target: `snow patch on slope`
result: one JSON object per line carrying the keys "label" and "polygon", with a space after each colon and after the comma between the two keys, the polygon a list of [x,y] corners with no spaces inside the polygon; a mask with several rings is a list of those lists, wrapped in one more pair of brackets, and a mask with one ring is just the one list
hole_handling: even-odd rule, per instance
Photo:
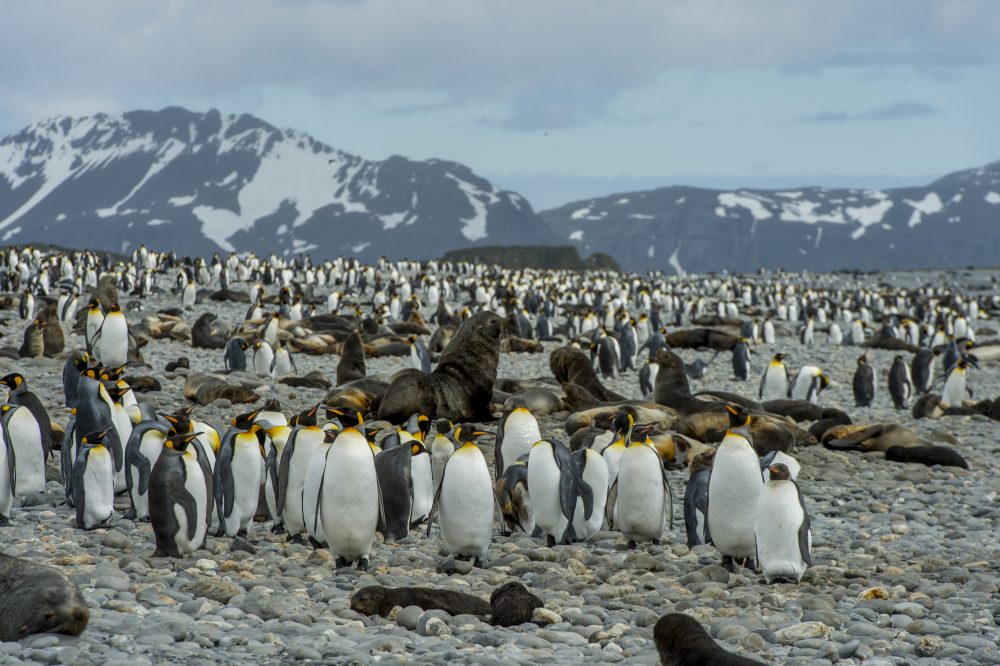
{"label": "snow patch on slope", "polygon": [[919,224],[922,220],[922,216],[936,213],[943,210],[943,204],[937,193],[933,192],[929,192],[919,201],[904,199],[904,202],[913,207],[913,211],[908,222],[908,226],[912,228]]}

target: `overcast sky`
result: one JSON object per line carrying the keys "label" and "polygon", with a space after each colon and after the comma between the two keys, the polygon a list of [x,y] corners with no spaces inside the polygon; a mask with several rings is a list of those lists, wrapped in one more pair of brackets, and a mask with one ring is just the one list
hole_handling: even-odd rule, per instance
{"label": "overcast sky", "polygon": [[0,58],[0,136],[48,116],[181,105],[198,111],[250,112],[278,126],[301,128],[334,147],[375,159],[394,154],[459,160],[505,187],[521,190],[539,209],[592,195],[676,183],[711,185],[892,184],[923,181],[945,172],[1000,160],[1000,2],[989,0],[692,0],[688,2],[609,0],[370,0],[90,1],[4,3]]}

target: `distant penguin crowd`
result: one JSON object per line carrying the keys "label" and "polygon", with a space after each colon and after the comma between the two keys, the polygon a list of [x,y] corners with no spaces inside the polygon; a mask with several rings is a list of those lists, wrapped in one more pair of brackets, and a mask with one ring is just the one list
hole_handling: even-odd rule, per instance
{"label": "distant penguin crowd", "polygon": [[[503,268],[485,264],[380,260],[371,266],[346,258],[317,262],[305,255],[180,257],[140,247],[129,256],[23,247],[0,250],[0,304],[5,342],[23,340],[0,350],[5,364],[45,355],[62,363],[60,409],[46,411],[29,370],[11,372],[0,378],[7,395],[0,414],[0,526],[15,518],[16,500],[46,489],[46,465],[55,468],[79,529],[90,530],[116,521],[115,498],[128,498],[127,518],[152,523],[154,556],[179,558],[203,548],[208,538],[249,539],[265,528],[330,552],[337,568],[368,569],[384,541],[436,537],[447,554],[487,567],[496,536],[521,532],[553,546],[585,543],[601,530],[617,530],[627,548],[668,541],[714,546],[724,567],[759,573],[766,583],[802,581],[813,561],[808,485],[794,454],[804,446],[883,451],[887,460],[967,467],[959,444],[929,440],[910,428],[917,419],[976,413],[1000,420],[1000,400],[974,395],[974,375],[1000,356],[996,325],[1000,304],[993,284],[977,290],[948,284],[876,285],[845,275],[670,276]],[[216,355],[213,368],[193,368],[183,356],[168,367],[187,369],[184,394],[164,399],[144,369],[143,347],[167,338]],[[500,356],[515,353],[548,353],[552,377],[497,377]],[[253,388],[277,383],[328,390],[322,401],[295,405],[261,400]],[[852,346],[859,352],[853,377],[833,377],[824,366],[823,345]],[[730,354],[733,381],[749,388],[740,393],[716,390],[702,381],[718,354]],[[369,375],[365,360],[397,356],[403,370],[391,376]],[[823,402],[835,381],[852,387],[852,411]],[[870,406],[890,404],[900,412],[900,423],[868,422]],[[211,309],[214,302],[238,302],[242,321],[226,324]],[[227,423],[204,417],[203,406],[224,398],[231,406]],[[143,299],[157,294],[177,306],[147,313]],[[302,355],[322,357],[322,370],[300,375]],[[893,351],[892,365],[877,368],[875,349]],[[612,379],[635,387],[631,398],[604,384]],[[798,339],[795,355],[782,344]]]}

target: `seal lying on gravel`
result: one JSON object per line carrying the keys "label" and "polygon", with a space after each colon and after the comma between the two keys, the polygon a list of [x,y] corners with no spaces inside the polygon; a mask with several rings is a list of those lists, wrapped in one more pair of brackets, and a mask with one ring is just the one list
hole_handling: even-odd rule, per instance
{"label": "seal lying on gravel", "polygon": [[535,609],[545,607],[541,599],[532,593],[520,582],[512,581],[501,586],[494,590],[490,597],[491,613],[491,623],[496,626],[510,627],[532,621]]}
{"label": "seal lying on gravel", "polygon": [[200,404],[207,405],[218,399],[225,399],[234,404],[256,402],[260,396],[252,390],[236,383],[230,382],[223,378],[212,374],[196,374],[188,377],[184,387],[184,397]]}
{"label": "seal lying on gravel", "polygon": [[467,614],[481,616],[490,615],[492,605],[481,598],[461,592],[440,589],[419,587],[402,587],[394,588],[372,585],[360,589],[353,594],[350,601],[351,609],[364,615],[379,615],[386,617],[394,607],[417,606],[425,610],[437,609],[445,611],[452,615]]}
{"label": "seal lying on gravel", "polygon": [[660,618],[654,629],[654,638],[661,664],[667,666],[759,666],[763,663],[734,654],[717,645],[697,620],[681,613],[671,613]]}
{"label": "seal lying on gravel", "polygon": [[34,633],[61,633],[76,636],[83,632],[89,620],[89,614],[78,589],[64,574],[52,567],[0,553],[0,641],[15,641]]}
{"label": "seal lying on gravel", "polygon": [[405,369],[394,376],[382,400],[379,410],[379,419],[397,423],[404,421],[416,412],[434,418],[446,418],[456,422],[492,420],[491,403],[499,358],[501,338],[505,330],[504,320],[494,313],[482,312],[471,316],[461,327],[440,357],[438,364],[432,373],[426,374],[414,368]]}
{"label": "seal lying on gravel", "polygon": [[937,445],[922,438],[910,429],[898,424],[876,424],[868,425],[838,426],[830,429],[822,436],[822,443],[826,448],[842,450],[883,451],[887,460],[902,462],[916,462],[928,465],[954,466],[968,469],[968,463],[956,450],[950,447]]}

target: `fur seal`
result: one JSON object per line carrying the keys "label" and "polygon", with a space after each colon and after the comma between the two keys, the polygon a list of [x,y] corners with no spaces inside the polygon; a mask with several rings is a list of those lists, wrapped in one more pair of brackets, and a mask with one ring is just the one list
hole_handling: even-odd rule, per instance
{"label": "fur seal", "polygon": [[503,411],[508,412],[516,408],[521,407],[528,409],[535,416],[546,415],[563,410],[564,406],[562,398],[562,393],[559,389],[552,387],[545,388],[537,387],[529,387],[507,397],[503,404]]}
{"label": "fur seal", "polygon": [[253,403],[260,399],[259,395],[252,390],[239,384],[227,381],[221,377],[210,374],[192,374],[186,379],[183,394],[185,398],[206,406],[218,399],[225,399],[234,404],[243,403]]}
{"label": "fur seal", "polygon": [[491,611],[491,623],[495,626],[509,627],[532,621],[535,609],[545,607],[541,599],[532,593],[520,582],[511,581],[495,589],[491,595],[490,601]]}
{"label": "fur seal", "polygon": [[729,652],[717,644],[708,634],[698,621],[682,613],[673,613],[661,616],[654,628],[654,639],[662,666],[761,666],[762,662],[746,658]]}
{"label": "fur seal", "polygon": [[[799,428],[784,418],[765,414],[755,414],[751,420],[752,444],[759,457],[771,451],[791,452],[800,446],[808,446],[816,443],[816,439],[808,432]],[[725,413],[701,412],[682,417],[676,424],[677,433],[702,442],[720,442],[725,434],[730,421]]]}
{"label": "fur seal", "polygon": [[431,374],[425,374],[411,367],[395,375],[384,395],[379,410],[379,419],[397,423],[403,422],[416,412],[435,418],[447,418],[453,421],[484,421],[494,419],[490,407],[499,359],[501,339],[505,332],[504,320],[492,312],[482,312],[474,315],[464,322],[441,356],[437,366]]}
{"label": "fur seal", "polygon": [[577,385],[583,388],[600,401],[614,401],[623,400],[624,397],[604,387],[597,377],[590,360],[584,352],[577,348],[569,346],[565,346],[553,350],[549,359],[550,369],[558,382],[562,383],[566,382]]}
{"label": "fur seal", "polygon": [[227,342],[227,336],[223,335],[215,330],[212,324],[217,318],[216,314],[211,312],[207,312],[202,314],[191,328],[191,341],[192,347],[198,348],[215,349],[224,349]]}
{"label": "fur seal", "polygon": [[336,370],[336,383],[338,387],[348,382],[366,377],[366,370],[364,346],[359,334],[353,333],[345,339],[340,358]]}
{"label": "fur seal", "polygon": [[382,399],[389,385],[384,381],[372,378],[362,378],[348,382],[333,389],[327,394],[323,400],[324,405],[331,407],[352,407],[363,414],[376,413],[379,409]]}
{"label": "fur seal", "polygon": [[968,463],[954,448],[935,444],[922,438],[910,429],[898,424],[876,424],[870,425],[837,426],[824,433],[822,443],[827,448],[839,450],[883,451],[887,460],[902,462],[917,462],[926,465],[937,465],[969,468]]}
{"label": "fur seal", "polygon": [[670,347],[691,349],[710,348],[719,351],[730,351],[740,339],[736,336],[719,330],[707,328],[694,328],[674,331],[665,335],[665,340]]}
{"label": "fur seal", "polygon": [[38,633],[59,633],[77,636],[83,632],[89,622],[89,614],[78,588],[61,572],[53,567],[0,553],[0,641],[16,641],[28,635]]}
{"label": "fur seal", "polygon": [[703,391],[696,395],[692,395],[686,370],[682,359],[676,354],[661,348],[654,357],[660,368],[655,379],[653,396],[656,403],[670,407],[682,415],[686,415],[706,411],[717,412],[727,418],[725,410],[720,400],[740,405],[752,413],[763,413],[764,409],[761,404],[734,393],[719,391]]}
{"label": "fur seal", "polygon": [[328,390],[332,387],[332,383],[322,371],[313,371],[301,376],[285,376],[278,380],[279,383],[294,387],[307,388],[324,389]]}
{"label": "fur seal", "polygon": [[393,588],[376,585],[360,588],[351,596],[350,603],[351,609],[364,615],[378,615],[386,617],[394,607],[417,606],[425,610],[443,610],[452,615],[467,614],[481,616],[489,615],[491,611],[491,604],[480,598],[466,593],[456,591],[423,587],[403,587]]}
{"label": "fur seal", "polygon": [[676,411],[658,404],[640,401],[626,401],[619,404],[600,406],[571,414],[565,422],[566,433],[572,436],[577,430],[593,425],[610,430],[612,421],[620,411],[624,411],[632,415],[634,423],[651,424],[661,430],[672,430],[678,421],[678,415]]}

